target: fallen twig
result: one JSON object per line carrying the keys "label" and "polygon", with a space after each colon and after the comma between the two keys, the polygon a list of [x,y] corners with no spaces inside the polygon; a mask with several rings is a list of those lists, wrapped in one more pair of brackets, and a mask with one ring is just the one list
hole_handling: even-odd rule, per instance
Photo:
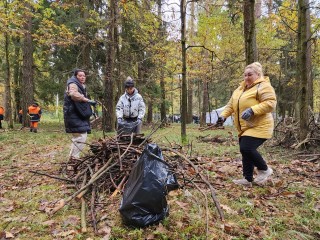
{"label": "fallen twig", "polygon": [[[81,231],[82,233],[86,233],[87,232],[86,217],[86,203],[84,198],[82,196],[81,201]],[[82,188],[85,184],[87,180],[87,175],[85,174],[83,179],[82,186]]]}
{"label": "fallen twig", "polygon": [[[113,158],[111,157],[105,165],[104,167],[99,170],[95,175],[95,177],[90,179],[88,183],[83,187],[70,196],[66,199],[62,199],[60,200],[58,205],[52,209],[49,213],[52,214],[56,213],[58,211],[62,208],[78,195],[80,193],[97,181],[100,177],[112,167],[116,164],[114,164],[110,166],[108,166],[112,160]],[[96,175],[99,171],[100,175]],[[104,170],[100,171],[102,169]]]}
{"label": "fallen twig", "polygon": [[200,176],[203,181],[209,188],[211,192],[211,195],[217,209],[221,220],[224,220],[224,216],[220,205],[216,197],[215,191],[211,184],[209,182],[199,171],[197,166],[186,157],[184,155],[177,151],[169,148],[163,147],[162,150],[165,151],[171,151],[173,152],[182,158],[190,164],[194,169],[196,173]]}
{"label": "fallen twig", "polygon": [[42,172],[31,170],[29,170],[29,172],[40,175],[43,175],[51,178],[60,180],[68,182],[73,182],[75,181],[67,178],[65,178],[52,175]]}

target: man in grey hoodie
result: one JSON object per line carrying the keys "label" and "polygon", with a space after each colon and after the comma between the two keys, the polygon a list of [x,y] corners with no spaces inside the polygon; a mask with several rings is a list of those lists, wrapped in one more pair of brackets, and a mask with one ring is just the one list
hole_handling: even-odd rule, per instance
{"label": "man in grey hoodie", "polygon": [[116,106],[116,113],[118,121],[118,129],[120,125],[124,125],[126,123],[130,123],[135,122],[136,126],[134,130],[135,133],[139,134],[141,131],[142,121],[145,114],[145,104],[141,95],[139,94],[137,89],[135,88],[134,81],[131,77],[127,77],[124,84],[125,89],[125,93],[121,96]]}

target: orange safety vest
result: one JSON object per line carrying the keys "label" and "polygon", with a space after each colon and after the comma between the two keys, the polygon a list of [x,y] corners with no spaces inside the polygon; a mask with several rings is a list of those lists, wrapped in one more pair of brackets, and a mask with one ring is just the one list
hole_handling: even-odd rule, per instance
{"label": "orange safety vest", "polygon": [[4,113],[5,112],[3,107],[0,107],[0,115],[3,115]]}
{"label": "orange safety vest", "polygon": [[30,116],[30,121],[32,122],[36,122],[40,121],[41,115],[42,113],[40,107],[38,106],[31,105],[31,107],[30,105],[28,109],[28,113]]}

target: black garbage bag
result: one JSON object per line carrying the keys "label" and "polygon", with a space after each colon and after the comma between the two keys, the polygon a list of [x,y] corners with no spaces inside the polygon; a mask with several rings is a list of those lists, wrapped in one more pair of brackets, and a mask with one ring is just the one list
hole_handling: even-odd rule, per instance
{"label": "black garbage bag", "polygon": [[167,203],[166,196],[169,191],[179,188],[175,175],[170,169],[169,164],[165,162],[160,148],[155,144],[147,144],[141,156],[134,166],[131,172],[125,187],[119,211],[125,224],[136,227],[144,227],[158,222],[165,218],[169,213],[169,209]]}
{"label": "black garbage bag", "polygon": [[118,126],[117,133],[120,135],[125,135],[129,134],[134,133],[136,132],[136,128],[138,124],[136,121],[124,121],[118,124]]}

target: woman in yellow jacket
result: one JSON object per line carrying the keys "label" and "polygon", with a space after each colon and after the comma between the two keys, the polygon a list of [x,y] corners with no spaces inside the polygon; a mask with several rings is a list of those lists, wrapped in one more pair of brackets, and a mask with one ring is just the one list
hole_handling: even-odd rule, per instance
{"label": "woman in yellow jacket", "polygon": [[253,177],[254,166],[258,168],[258,174],[254,181],[256,184],[263,184],[274,171],[267,165],[265,161],[257,150],[258,147],[264,142],[272,137],[274,125],[274,121],[271,112],[275,109],[276,103],[276,97],[275,92],[270,83],[269,78],[263,76],[262,67],[260,63],[256,62],[246,66],[244,73],[244,81],[240,83],[240,86],[234,91],[230,100],[218,119],[218,124],[223,124],[226,118],[233,114],[234,116],[234,123],[238,131],[240,150],[242,155],[243,179],[233,180],[235,184],[252,187]]}

